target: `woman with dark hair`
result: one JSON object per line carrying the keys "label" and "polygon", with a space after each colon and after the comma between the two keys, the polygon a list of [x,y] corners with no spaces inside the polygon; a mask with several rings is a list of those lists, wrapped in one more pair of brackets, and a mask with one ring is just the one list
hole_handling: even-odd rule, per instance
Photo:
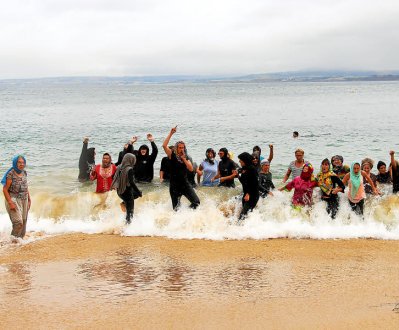
{"label": "woman with dark hair", "polygon": [[118,195],[123,201],[126,208],[126,223],[130,224],[134,211],[134,199],[142,196],[142,192],[139,190],[134,181],[134,171],[133,169],[136,162],[136,156],[132,154],[128,153],[123,157],[122,163],[118,166],[112,182],[111,189],[116,189]]}
{"label": "woman with dark hair", "polygon": [[227,148],[221,148],[218,153],[219,157],[220,157],[220,161],[218,165],[218,170],[217,175],[210,180],[213,182],[218,179],[220,179],[219,186],[234,188],[235,186],[234,178],[236,177],[238,173],[236,169],[236,166],[233,160],[229,158],[229,153]]}
{"label": "woman with dark hair", "polygon": [[259,199],[258,173],[253,164],[253,160],[252,156],[247,152],[243,152],[238,157],[241,168],[239,179],[242,185],[243,191],[242,205],[242,209],[239,217],[239,221],[241,221],[247,216],[248,212],[254,209]]}
{"label": "woman with dark hair", "polygon": [[165,139],[162,146],[166,154],[170,160],[170,183],[169,188],[173,209],[177,210],[180,205],[180,200],[183,195],[191,202],[190,207],[194,209],[200,205],[200,201],[187,177],[188,171],[193,172],[193,165],[187,158],[187,151],[185,143],[182,141],[177,142],[173,151],[168,147],[168,145],[172,135],[176,133],[177,127],[173,127]]}
{"label": "woman with dark hair", "polygon": [[317,176],[318,184],[320,188],[322,194],[321,198],[327,203],[327,213],[330,214],[331,218],[335,219],[337,213],[339,208],[339,201],[338,192],[344,192],[345,186],[336,174],[331,170],[331,166],[330,162],[327,158],[322,161],[321,166],[321,170]]}
{"label": "woman with dark hair", "polygon": [[392,183],[391,168],[387,171],[386,163],[382,161],[380,161],[377,163],[377,167],[378,173],[376,177],[376,182],[378,182],[380,184],[385,184]]}
{"label": "woman with dark hair", "polygon": [[145,145],[140,146],[136,155],[137,161],[135,167],[135,177],[136,181],[141,182],[146,182],[148,183],[152,181],[154,176],[154,163],[156,159],[158,153],[158,149],[154,141],[152,134],[147,134],[147,138],[151,145],[152,151],[150,155],[149,150],[149,146]]}
{"label": "woman with dark hair", "polygon": [[3,188],[3,192],[5,199],[5,205],[11,221],[12,223],[12,230],[11,235],[18,238],[22,238],[25,237],[28,213],[31,205],[30,195],[28,190],[27,173],[25,170],[26,164],[25,156],[19,155],[13,158],[12,167],[6,172],[1,181]]}
{"label": "woman with dark hair", "polygon": [[90,180],[90,174],[92,171],[93,167],[95,167],[95,148],[88,148],[89,137],[85,137],[83,141],[83,144],[81,153],[79,161],[79,171],[78,180],[81,182],[85,182],[89,180]]}
{"label": "woman with dark hair", "polygon": [[206,151],[205,156],[206,156],[203,162],[201,163],[197,172],[197,178],[198,184],[200,184],[200,180],[202,176],[203,178],[201,185],[204,186],[211,187],[216,186],[219,184],[219,180],[213,181],[210,180],[217,175],[218,169],[218,161],[214,158],[216,157],[216,153],[213,148],[208,148]]}

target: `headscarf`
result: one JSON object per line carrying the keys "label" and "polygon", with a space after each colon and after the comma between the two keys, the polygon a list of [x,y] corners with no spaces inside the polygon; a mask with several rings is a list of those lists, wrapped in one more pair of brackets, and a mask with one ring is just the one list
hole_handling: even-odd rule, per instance
{"label": "headscarf", "polygon": [[177,150],[178,150],[178,146],[179,144],[183,144],[184,146],[184,153],[187,159],[187,150],[186,145],[183,141],[179,141],[175,143],[175,146],[173,152],[175,153],[177,160],[181,163],[183,163],[183,160],[182,160],[180,155],[178,155]]}
{"label": "headscarf", "polygon": [[244,162],[245,166],[243,166],[243,169],[250,167],[248,166],[253,166],[253,156],[247,152],[244,152],[239,155],[238,156],[239,159]]}
{"label": "headscarf", "polygon": [[[214,159],[216,155],[216,153],[213,148],[208,148],[206,151],[205,156],[207,157],[203,160],[205,161],[212,165],[214,164]],[[208,156],[208,152],[209,153],[212,152],[213,154],[213,158],[211,158]]]}
{"label": "headscarf", "polygon": [[328,163],[329,167],[329,168],[328,172],[324,173],[323,174],[322,167],[317,177],[317,180],[320,188],[326,195],[330,195],[333,188],[333,183],[331,178],[332,176],[336,176],[336,174],[332,171],[330,162],[327,158],[323,160],[321,164],[326,163]]}
{"label": "headscarf", "polygon": [[22,171],[18,169],[18,165],[17,165],[19,157],[20,159],[21,157],[24,161],[24,162],[26,166],[26,160],[24,156],[22,155],[16,155],[18,156],[14,156],[12,160],[12,167],[6,171],[6,172],[3,177],[1,181],[1,183],[4,187],[6,185],[7,177],[7,176],[11,170],[13,170],[18,174],[20,174]]}
{"label": "headscarf", "polygon": [[[149,147],[147,145],[143,145],[139,147],[137,154],[137,159],[138,161],[143,160],[144,160],[149,157]],[[145,155],[142,155],[141,152],[142,150],[146,150],[146,151]]]}
{"label": "headscarf", "polygon": [[110,161],[109,162],[107,166],[104,166],[103,162],[101,163],[101,167],[103,168],[107,168],[111,167],[112,163],[112,158],[110,154],[108,153],[104,153],[103,156],[104,159],[104,156],[109,156]]}
{"label": "headscarf", "polygon": [[359,188],[362,183],[363,179],[362,181],[361,171],[359,170],[358,174],[355,174],[353,169],[355,164],[358,164],[360,167],[360,163],[358,162],[353,162],[350,167],[350,178],[352,186],[351,189],[351,196],[353,199],[357,195],[358,191]]}
{"label": "headscarf", "polygon": [[305,163],[302,168],[308,167],[308,171],[306,172],[305,172],[302,170],[300,177],[305,181],[307,181],[314,180],[313,173],[313,167],[310,162],[305,162]]}
{"label": "headscarf", "polygon": [[118,194],[119,195],[123,194],[126,190],[127,189],[125,188],[130,186],[128,175],[129,170],[133,169],[134,166],[136,162],[136,156],[132,154],[128,153],[123,158],[122,163],[118,166],[111,185],[111,189],[116,189]]}
{"label": "headscarf", "polygon": [[220,152],[224,152],[224,156],[222,158],[221,156],[222,161],[227,161],[228,157],[228,152],[227,148],[220,148],[219,152],[222,151]]}
{"label": "headscarf", "polygon": [[260,156],[261,154],[261,148],[260,147],[256,145],[256,146],[253,147],[253,152],[258,152]]}

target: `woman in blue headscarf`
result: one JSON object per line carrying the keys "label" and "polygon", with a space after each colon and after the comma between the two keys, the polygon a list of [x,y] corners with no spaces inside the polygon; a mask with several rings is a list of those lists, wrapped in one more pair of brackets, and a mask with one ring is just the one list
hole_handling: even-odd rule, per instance
{"label": "woman in blue headscarf", "polygon": [[26,161],[25,156],[19,155],[14,157],[12,167],[5,173],[1,182],[3,186],[3,191],[5,198],[5,205],[11,221],[13,228],[11,233],[14,237],[21,238],[25,236],[28,212],[30,208],[31,202],[30,195],[28,190],[27,173],[25,170]]}

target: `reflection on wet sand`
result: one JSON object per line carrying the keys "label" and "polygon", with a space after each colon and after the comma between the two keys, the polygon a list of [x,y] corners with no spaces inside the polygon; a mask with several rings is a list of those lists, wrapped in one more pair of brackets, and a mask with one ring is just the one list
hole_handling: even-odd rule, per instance
{"label": "reflection on wet sand", "polygon": [[3,276],[4,284],[0,284],[4,291],[4,294],[12,296],[19,295],[30,291],[32,286],[32,277],[31,272],[28,266],[24,264],[20,263],[12,263],[4,268]]}

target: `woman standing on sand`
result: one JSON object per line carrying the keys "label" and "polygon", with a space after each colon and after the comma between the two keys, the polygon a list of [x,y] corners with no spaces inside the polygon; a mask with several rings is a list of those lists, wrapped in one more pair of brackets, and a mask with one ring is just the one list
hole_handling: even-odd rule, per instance
{"label": "woman standing on sand", "polygon": [[5,174],[1,182],[3,185],[3,191],[5,198],[5,205],[11,221],[13,229],[12,230],[11,235],[18,238],[22,238],[25,236],[28,213],[31,205],[31,200],[28,188],[27,173],[25,170],[26,162],[25,156],[20,155],[13,157],[12,166]]}

